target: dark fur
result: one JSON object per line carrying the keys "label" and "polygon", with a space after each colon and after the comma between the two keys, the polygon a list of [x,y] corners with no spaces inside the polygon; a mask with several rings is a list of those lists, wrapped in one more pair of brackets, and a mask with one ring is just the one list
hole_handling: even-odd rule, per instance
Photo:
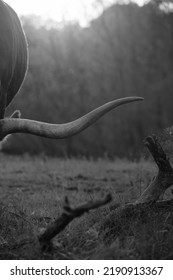
{"label": "dark fur", "polygon": [[2,110],[2,107],[7,107],[19,90],[22,84],[25,77],[27,71],[28,61],[28,51],[26,38],[24,32],[17,14],[11,7],[1,0],[0,1],[0,80],[1,84],[0,91],[0,110]]}

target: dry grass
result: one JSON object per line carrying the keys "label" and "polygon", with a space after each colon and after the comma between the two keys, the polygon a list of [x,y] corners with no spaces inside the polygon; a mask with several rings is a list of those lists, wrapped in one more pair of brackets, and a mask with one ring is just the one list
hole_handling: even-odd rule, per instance
{"label": "dry grass", "polygon": [[[107,159],[100,159],[96,161],[83,159],[65,159],[49,158],[44,156],[35,158],[35,157],[26,156],[20,157],[8,156],[1,154],[0,169],[0,194],[1,200],[0,217],[0,259],[102,259],[115,259],[170,258],[173,247],[172,228],[172,214],[166,217],[159,217],[152,216],[148,223],[142,223],[140,219],[134,223],[131,221],[130,233],[125,227],[119,238],[112,235],[112,231],[115,225],[114,223],[109,224],[105,222],[111,216],[114,221],[114,213],[110,213],[109,207],[105,207],[91,212],[78,219],[74,220],[54,241],[55,247],[54,251],[44,255],[40,250],[37,240],[37,235],[41,229],[46,227],[49,222],[61,214],[64,197],[67,196],[73,206],[86,201],[97,198],[101,198],[109,192],[113,195],[114,200],[111,204],[117,202],[123,204],[127,202],[133,202],[148,184],[155,173],[156,169],[153,163],[149,161],[130,162],[126,160],[118,160],[111,161]],[[170,190],[165,194],[170,197]],[[163,222],[167,218],[167,223]],[[169,230],[166,228],[169,224]]]}

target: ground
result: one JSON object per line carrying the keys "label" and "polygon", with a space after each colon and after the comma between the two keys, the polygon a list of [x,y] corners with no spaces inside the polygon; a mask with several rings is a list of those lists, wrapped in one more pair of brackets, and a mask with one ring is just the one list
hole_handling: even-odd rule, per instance
{"label": "ground", "polygon": [[[140,258],[162,258],[160,251],[149,255],[147,250],[141,254],[136,253],[136,240],[134,245],[134,237],[130,236],[126,242],[120,238],[113,240],[105,240],[106,236],[103,232],[100,235],[100,228],[104,228],[105,217],[110,213],[110,206],[119,203],[123,205],[128,202],[133,202],[138,197],[148,184],[157,171],[155,164],[150,160],[133,161],[116,159],[115,160],[103,159],[94,160],[78,159],[68,159],[50,158],[46,156],[32,157],[27,155],[23,156],[12,156],[1,154],[0,167],[0,188],[1,210],[0,237],[0,259],[29,259],[52,258],[52,255],[41,256],[35,246],[35,253],[29,249],[30,245],[30,240],[27,245],[24,241],[37,236],[51,221],[61,215],[65,196],[69,198],[71,205],[76,206],[83,202],[100,198],[110,192],[113,197],[113,201],[108,205],[99,209],[91,211],[83,216],[72,221],[63,232],[58,235],[54,240],[57,250],[54,254],[54,258],[65,259],[117,259],[115,258],[130,259],[137,258],[138,254]],[[170,189],[165,196],[169,197],[171,192]],[[25,251],[22,245],[22,239],[25,246]],[[171,252],[165,252],[166,256]]]}

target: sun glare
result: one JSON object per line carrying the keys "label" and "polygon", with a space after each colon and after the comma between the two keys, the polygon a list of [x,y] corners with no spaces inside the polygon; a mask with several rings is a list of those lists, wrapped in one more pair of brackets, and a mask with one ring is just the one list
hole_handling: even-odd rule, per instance
{"label": "sun glare", "polygon": [[[77,21],[83,26],[85,26],[88,20],[98,15],[99,13],[99,5],[93,5],[98,2],[95,0],[47,0],[49,1],[41,0],[4,0],[20,15],[24,15],[33,14],[38,15],[46,19],[52,19],[58,22],[67,21]],[[115,1],[111,0],[103,0],[99,2],[103,2],[105,7],[106,6]],[[145,0],[135,0],[140,4]]]}
{"label": "sun glare", "polygon": [[94,14],[93,0],[50,0],[46,1],[40,0],[7,0],[4,2],[6,2],[15,9],[18,14],[22,15],[33,14],[41,16],[46,19],[50,18],[59,22],[64,21],[79,21],[80,25],[85,25],[88,16]]}

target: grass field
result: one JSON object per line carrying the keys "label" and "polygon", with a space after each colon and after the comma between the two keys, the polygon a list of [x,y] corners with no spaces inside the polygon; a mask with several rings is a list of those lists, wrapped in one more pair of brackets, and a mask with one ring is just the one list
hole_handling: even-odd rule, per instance
{"label": "grass field", "polygon": [[[0,228],[0,259],[46,259],[50,258],[61,259],[116,259],[169,258],[172,251],[172,234],[170,235],[172,227],[166,231],[165,227],[158,233],[158,229],[155,229],[153,238],[148,243],[148,231],[151,232],[151,224],[147,229],[136,224],[132,235],[122,233],[121,237],[109,239],[109,235],[105,235],[103,225],[107,216],[109,216],[110,210],[109,206],[118,202],[122,205],[128,202],[133,202],[141,193],[148,184],[157,171],[155,164],[150,161],[129,162],[128,160],[118,160],[111,161],[107,159],[99,159],[95,161],[83,159],[67,159],[49,158],[45,156],[36,157],[24,156],[8,156],[1,153],[0,168],[0,196],[1,200],[0,213],[1,217]],[[36,238],[40,231],[50,222],[61,214],[63,207],[64,197],[68,196],[70,203],[74,206],[93,199],[103,198],[107,193],[111,193],[113,197],[113,201],[109,205],[99,209],[91,211],[79,218],[72,221],[63,232],[60,233],[54,240],[56,250],[52,254],[47,253],[46,255],[41,254],[36,242]],[[170,189],[164,196],[170,197]],[[160,243],[162,248],[156,249]],[[153,230],[153,220],[152,222],[152,232]],[[166,250],[167,246],[171,249]],[[170,216],[169,221],[170,227]]]}

